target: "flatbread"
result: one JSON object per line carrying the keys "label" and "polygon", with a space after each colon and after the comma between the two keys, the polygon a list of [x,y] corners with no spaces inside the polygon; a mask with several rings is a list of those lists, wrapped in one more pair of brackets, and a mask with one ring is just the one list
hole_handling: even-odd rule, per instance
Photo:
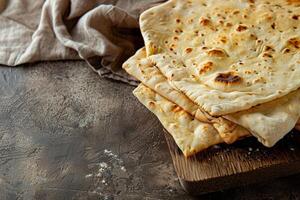
{"label": "flatbread", "polygon": [[153,91],[142,84],[141,84],[133,91],[134,95],[138,98],[140,102],[144,105],[152,112],[156,115],[166,130],[171,134],[179,148],[180,148],[185,156],[190,156],[211,146],[217,144],[224,142],[216,130],[212,125],[207,123],[203,123],[195,119],[181,108]]}
{"label": "flatbread", "polygon": [[[294,128],[300,116],[300,90],[297,90],[285,96],[278,99],[252,108],[247,110],[216,118],[211,116],[200,109],[197,109],[191,101],[185,96],[171,87],[156,67],[151,62],[154,56],[157,57],[157,55],[146,57],[144,50],[140,50],[130,59],[123,65],[124,69],[130,74],[131,74],[156,91],[180,106],[189,113],[201,121],[204,122],[212,123],[219,133],[222,133],[222,127],[226,127],[227,121],[229,120],[248,130],[253,135],[263,144],[268,147],[272,146]],[[216,119],[221,120],[226,119],[223,121],[215,121]],[[235,133],[242,133],[242,131],[236,131]],[[241,136],[237,135],[235,139],[239,138]],[[229,135],[234,138],[234,134]],[[216,126],[220,124],[220,128]],[[168,65],[168,62],[163,64]]]}
{"label": "flatbread", "polygon": [[296,0],[225,0],[191,0],[187,1],[177,0],[171,0],[166,3],[148,10],[141,15],[140,22],[141,30],[144,38],[148,56],[153,55],[158,55],[158,57],[152,57],[153,61],[165,76],[171,81],[172,85],[183,92],[193,101],[212,116],[220,116],[248,109],[256,105],[268,102],[284,96],[300,87],[300,2]]}
{"label": "flatbread", "polygon": [[191,115],[195,117],[200,121],[210,123],[215,127],[222,138],[226,143],[230,144],[243,137],[250,136],[250,132],[246,129],[228,120],[221,117],[214,117],[210,116],[199,108],[199,106],[195,104],[188,98],[185,95],[171,87],[167,80],[157,68],[153,64],[150,59],[146,59],[146,52],[145,48],[142,48],[133,56],[127,61],[123,64],[123,68],[130,74],[139,80],[148,87],[167,99],[173,102],[179,106]]}
{"label": "flatbread", "polygon": [[297,124],[300,114],[300,89],[283,97],[273,101],[254,107],[249,110],[236,113],[224,116],[225,118],[234,122],[246,128],[262,143],[267,147],[271,147],[282,138],[295,127],[295,123],[297,128]]}

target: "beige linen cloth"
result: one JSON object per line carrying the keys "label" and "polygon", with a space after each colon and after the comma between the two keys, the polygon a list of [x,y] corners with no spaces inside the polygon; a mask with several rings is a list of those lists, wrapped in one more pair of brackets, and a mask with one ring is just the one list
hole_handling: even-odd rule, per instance
{"label": "beige linen cloth", "polygon": [[138,30],[138,18],[140,13],[154,5],[163,2],[162,0],[0,0],[0,64],[12,66],[39,61],[81,59],[86,60],[93,69],[101,75],[107,77],[127,82],[131,84],[136,84],[136,80],[121,70],[121,65],[129,56],[133,55],[139,46],[139,42],[142,46],[142,39]]}

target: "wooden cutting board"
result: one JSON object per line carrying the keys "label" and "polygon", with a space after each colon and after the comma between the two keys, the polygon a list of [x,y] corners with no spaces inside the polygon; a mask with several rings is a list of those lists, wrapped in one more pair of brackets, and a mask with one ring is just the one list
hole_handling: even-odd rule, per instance
{"label": "wooden cutting board", "polygon": [[224,144],[215,146],[194,156],[187,158],[185,158],[171,136],[165,131],[166,140],[169,147],[175,170],[179,178],[181,184],[186,191],[191,194],[197,195],[222,190],[243,185],[251,184],[256,182],[265,181],[276,178],[293,174],[300,173],[300,135],[298,131],[293,131],[289,134],[275,146],[271,148],[267,148],[263,146],[253,138],[248,138],[237,142],[231,145]]}

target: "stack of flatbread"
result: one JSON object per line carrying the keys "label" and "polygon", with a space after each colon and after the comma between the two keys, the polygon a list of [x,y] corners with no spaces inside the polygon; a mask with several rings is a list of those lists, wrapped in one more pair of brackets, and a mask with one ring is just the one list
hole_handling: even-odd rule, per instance
{"label": "stack of flatbread", "polygon": [[140,25],[145,43],[145,47],[141,49],[122,66],[130,74],[142,82],[134,91],[134,96],[158,117],[163,126],[170,133],[185,156],[190,156],[213,145],[225,142],[230,144],[240,139],[250,136],[256,137],[263,145],[270,147],[274,145],[295,127],[300,128],[300,122],[297,123],[300,114],[300,0],[171,0],[143,13],[140,19]]}

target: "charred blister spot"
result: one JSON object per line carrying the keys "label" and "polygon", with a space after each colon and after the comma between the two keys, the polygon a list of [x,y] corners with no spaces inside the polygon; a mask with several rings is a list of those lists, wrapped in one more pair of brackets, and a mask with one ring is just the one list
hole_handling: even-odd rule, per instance
{"label": "charred blister spot", "polygon": [[173,31],[178,34],[183,32],[184,31],[180,28],[178,28]]}
{"label": "charred blister spot", "polygon": [[226,25],[224,26],[228,27],[232,27],[233,26],[232,23],[228,22],[224,24]]}
{"label": "charred blister spot", "polygon": [[274,23],[272,23],[271,26],[272,29],[275,29],[276,28],[276,24]]}
{"label": "charred blister spot", "polygon": [[236,15],[240,13],[240,11],[238,10],[236,10],[231,13],[234,15]]}
{"label": "charred blister spot", "polygon": [[219,83],[228,84],[237,84],[242,82],[242,78],[234,73],[235,72],[228,72],[226,73],[219,73],[215,79],[215,82]]}
{"label": "charred blister spot", "polygon": [[237,28],[236,31],[240,32],[244,31],[248,29],[249,28],[245,25],[240,24]]}
{"label": "charred blister spot", "polygon": [[296,38],[292,38],[288,40],[288,44],[298,49],[300,48],[300,38],[296,37],[298,38],[294,37]]}
{"label": "charred blister spot", "polygon": [[149,104],[150,107],[155,107],[155,102],[150,101]]}
{"label": "charred blister spot", "polygon": [[273,47],[269,46],[265,46],[264,48],[264,52],[274,52],[275,51]]}
{"label": "charred blister spot", "polygon": [[289,48],[285,48],[285,50],[284,48],[282,52],[285,54],[289,53],[291,50]]}
{"label": "charred blister spot", "polygon": [[299,20],[300,19],[300,15],[294,15],[293,14],[292,19],[297,20]]}
{"label": "charred blister spot", "polygon": [[190,53],[194,50],[191,48],[186,48],[185,51],[186,53]]}
{"label": "charred blister spot", "polygon": [[202,67],[199,72],[201,74],[207,73],[207,72],[212,70],[213,66],[213,62],[208,61],[210,62],[205,63]]}
{"label": "charred blister spot", "polygon": [[227,53],[222,49],[211,49],[213,50],[209,50],[207,53],[209,56],[214,57],[228,57]]}
{"label": "charred blister spot", "polygon": [[176,20],[176,23],[180,23],[181,21],[178,17]]}
{"label": "charred blister spot", "polygon": [[254,34],[250,34],[250,38],[254,40],[257,40],[257,36]]}
{"label": "charred blister spot", "polygon": [[199,23],[203,26],[206,26],[210,24],[210,20],[206,18],[202,17],[201,17],[199,22],[201,22]]}
{"label": "charred blister spot", "polygon": [[262,43],[263,41],[259,39],[257,40],[256,41],[256,45],[258,45]]}

